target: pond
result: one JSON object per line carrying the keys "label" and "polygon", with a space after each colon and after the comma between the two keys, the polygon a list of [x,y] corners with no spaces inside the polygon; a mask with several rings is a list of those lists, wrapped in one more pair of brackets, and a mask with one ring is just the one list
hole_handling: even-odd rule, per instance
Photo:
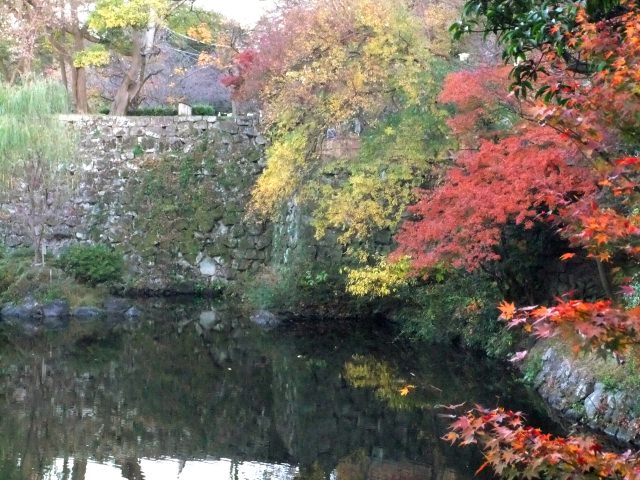
{"label": "pond", "polygon": [[0,478],[4,480],[261,480],[364,480],[471,479],[482,458],[476,450],[451,448],[441,439],[448,422],[440,405],[474,401],[489,406],[500,404],[526,411],[535,422],[547,421],[534,396],[501,366],[472,355],[438,347],[411,348],[396,338],[383,322],[366,319],[358,321],[310,320],[283,324],[266,331],[228,305],[148,303],[144,318],[126,321],[118,318],[89,322],[73,321],[37,332],[3,324],[0,333]]}

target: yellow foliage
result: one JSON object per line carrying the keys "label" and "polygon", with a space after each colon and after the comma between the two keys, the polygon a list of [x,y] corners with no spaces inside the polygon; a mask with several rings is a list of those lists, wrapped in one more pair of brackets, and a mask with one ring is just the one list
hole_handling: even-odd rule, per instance
{"label": "yellow foliage", "polygon": [[[329,127],[346,123],[358,117],[374,127],[385,113],[399,107],[407,108],[433,102],[424,98],[431,86],[425,76],[432,61],[421,18],[411,12],[405,0],[378,1],[374,0],[314,0],[307,11],[311,18],[295,38],[295,43],[286,46],[277,60],[283,64],[267,74],[261,93],[264,104],[263,119],[276,144],[268,151],[266,171],[254,193],[254,202],[260,211],[266,214],[276,214],[278,206],[277,198],[283,199],[282,188],[299,196],[318,200],[317,191],[322,190],[318,174],[327,170],[327,161],[316,148],[317,141]],[[406,160],[400,155],[388,155],[367,171],[361,171],[349,179],[343,192],[322,192],[330,195],[331,201],[322,201],[320,207],[321,217],[316,224],[319,234],[327,228],[347,228],[342,238],[344,243],[367,235],[375,228],[394,227],[400,213],[412,198],[410,191],[416,172],[430,168],[423,141],[414,133],[415,139],[408,140],[415,152]],[[305,145],[299,144],[285,147],[289,133],[302,123],[315,126],[306,130]],[[401,176],[391,173],[389,179],[381,178],[385,169],[378,166],[387,161],[407,165]],[[435,118],[438,114],[427,109],[422,113]],[[397,141],[396,148],[408,150],[402,145],[404,139]],[[343,173],[349,174],[348,158]],[[391,126],[386,133],[392,135],[394,130]]]}
{"label": "yellow foliage", "polygon": [[252,198],[252,208],[260,213],[272,211],[293,195],[296,184],[296,176],[298,168],[304,161],[307,145],[306,137],[303,130],[299,130],[290,133],[275,141],[267,150],[268,157],[273,159],[267,166],[254,187]]}
{"label": "yellow foliage", "polygon": [[317,238],[323,237],[327,229],[338,228],[341,232],[338,240],[342,245],[347,245],[353,240],[365,240],[375,231],[394,226],[399,221],[404,208],[412,197],[412,191],[406,188],[406,184],[382,178],[374,173],[365,172],[354,174],[344,181],[346,185],[339,189],[335,189],[330,186],[320,187],[318,191],[319,204],[313,224],[316,229]]}
{"label": "yellow foliage", "polygon": [[356,356],[350,361],[345,363],[344,370],[344,378],[352,387],[373,389],[379,399],[386,402],[390,408],[400,410],[410,408],[424,408],[430,405],[418,396],[407,396],[410,391],[416,389],[415,385],[407,384],[389,364],[369,356]]}
{"label": "yellow foliage", "polygon": [[198,56],[197,62],[198,66],[202,67],[209,66],[216,66],[218,65],[218,61],[217,57],[207,52],[200,52]]}
{"label": "yellow foliage", "polygon": [[366,266],[355,269],[347,269],[347,292],[355,296],[365,296],[369,295],[377,297],[387,296],[395,292],[401,287],[407,285],[409,280],[410,264],[409,258],[405,257],[397,261],[393,262],[384,259],[380,260],[378,264],[373,266]]}
{"label": "yellow foliage", "polygon": [[424,23],[430,42],[432,52],[441,55],[449,55],[452,49],[452,36],[448,35],[442,35],[442,32],[447,31],[452,24],[458,19],[459,13],[459,9],[452,5],[441,3],[435,3],[429,5],[424,12]]}
{"label": "yellow foliage", "polygon": [[99,31],[114,29],[131,28],[143,28],[147,26],[152,11],[158,20],[165,18],[170,10],[170,4],[168,0],[101,0],[97,2],[95,9],[90,15],[88,23],[90,28]]}
{"label": "yellow foliage", "polygon": [[187,36],[199,42],[206,44],[212,44],[214,40],[213,33],[210,27],[206,23],[202,23],[194,27],[192,27],[187,30]]}
{"label": "yellow foliage", "polygon": [[73,59],[73,64],[75,68],[88,67],[98,67],[108,65],[110,60],[110,54],[108,50],[101,45],[97,45],[76,53]]}
{"label": "yellow foliage", "polygon": [[[311,208],[312,221],[318,239],[330,231],[337,231],[339,241],[354,258],[353,244],[366,249],[375,233],[395,231],[408,204],[413,202],[415,187],[427,188],[436,183],[441,169],[441,152],[448,147],[444,114],[436,102],[443,62],[432,57],[433,44],[425,29],[423,15],[415,13],[409,0],[311,0],[303,7],[292,7],[293,20],[288,24],[286,9],[283,23],[273,25],[274,39],[257,48],[264,71],[258,83],[263,104],[262,119],[273,143],[267,150],[267,165],[253,190],[252,203],[254,211],[265,216],[278,216],[285,202],[292,201]],[[382,262],[375,265],[348,269],[348,291],[354,295],[388,296],[407,283],[408,262]],[[328,139],[328,129],[336,129],[338,138]],[[443,28],[442,36],[449,36]]]}

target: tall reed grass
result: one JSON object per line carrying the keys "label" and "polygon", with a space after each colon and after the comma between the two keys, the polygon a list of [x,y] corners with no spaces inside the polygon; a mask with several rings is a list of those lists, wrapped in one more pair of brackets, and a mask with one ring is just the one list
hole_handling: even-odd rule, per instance
{"label": "tall reed grass", "polygon": [[72,159],[74,142],[69,130],[56,118],[57,114],[70,112],[67,92],[60,84],[45,80],[40,80],[16,86],[0,85],[0,171],[2,178],[18,175],[25,163],[36,157],[50,166],[65,164]]}

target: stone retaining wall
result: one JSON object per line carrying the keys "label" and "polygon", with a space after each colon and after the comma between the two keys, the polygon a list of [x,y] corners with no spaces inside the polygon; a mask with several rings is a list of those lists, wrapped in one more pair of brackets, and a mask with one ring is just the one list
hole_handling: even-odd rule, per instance
{"label": "stone retaining wall", "polygon": [[[129,274],[128,281],[137,289],[150,292],[191,292],[195,288],[236,279],[239,274],[257,271],[266,265],[293,263],[301,258],[306,265],[327,265],[338,267],[344,251],[336,242],[336,232],[329,232],[325,238],[316,240],[307,214],[293,204],[277,226],[253,218],[246,209],[253,185],[265,166],[265,139],[258,131],[258,117],[177,116],[163,117],[125,117],[94,115],[62,115],[59,120],[68,125],[70,134],[77,138],[77,161],[68,168],[69,182],[74,187],[64,205],[51,214],[46,223],[46,252],[56,255],[70,244],[99,242],[118,248],[124,255]],[[30,246],[29,236],[15,216],[17,201],[12,199],[10,204],[0,205],[0,241],[10,248]],[[374,249],[383,252],[391,249],[391,233],[387,231],[376,235]]]}
{"label": "stone retaining wall", "polygon": [[[197,283],[225,282],[236,277],[238,273],[257,268],[269,260],[272,231],[269,225],[245,219],[245,207],[254,181],[264,166],[263,152],[266,141],[257,131],[257,119],[252,117],[231,118],[210,116],[132,117],[65,115],[59,119],[68,124],[70,133],[77,136],[77,163],[69,168],[69,179],[74,188],[65,205],[47,220],[47,250],[55,254],[73,242],[101,242],[119,248],[124,254],[131,278],[137,279],[139,288],[147,290],[184,289],[188,291]],[[5,220],[0,224],[0,239],[10,248],[30,245],[27,233],[11,214],[16,205],[1,205]]]}
{"label": "stone retaining wall", "polygon": [[607,382],[597,371],[621,369],[614,358],[598,358],[591,356],[576,358],[566,353],[556,345],[542,341],[530,354],[536,356],[536,360],[528,360],[539,363],[539,370],[535,375],[534,386],[547,403],[565,418],[582,423],[621,442],[640,445],[640,399],[637,392],[623,389],[618,382]]}

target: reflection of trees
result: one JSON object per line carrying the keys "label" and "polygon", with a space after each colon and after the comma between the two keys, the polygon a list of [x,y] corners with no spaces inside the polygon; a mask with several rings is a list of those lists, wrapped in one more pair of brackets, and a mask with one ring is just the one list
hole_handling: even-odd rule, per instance
{"label": "reflection of trees", "polygon": [[[86,458],[75,458],[73,463],[72,474],[71,480],[84,480],[85,478],[87,466],[87,462]],[[65,463],[67,460],[65,458]]]}
{"label": "reflection of trees", "polygon": [[[171,457],[185,459],[201,459],[209,456],[268,462],[301,463],[302,472],[329,474],[338,465],[341,471],[355,470],[353,452],[361,452],[368,466],[378,472],[417,462],[427,465],[428,479],[443,479],[443,473],[471,461],[457,450],[452,455],[439,437],[444,430],[433,410],[413,408],[412,400],[432,401],[419,395],[401,398],[412,407],[395,410],[377,398],[373,390],[353,388],[345,382],[344,363],[353,360],[354,344],[343,344],[336,350],[320,344],[319,350],[309,350],[307,341],[318,345],[318,339],[307,340],[282,331],[271,335],[246,328],[231,328],[225,333],[212,332],[204,337],[188,326],[179,335],[177,320],[169,318],[126,328],[120,326],[110,329],[97,326],[72,324],[68,330],[30,339],[14,335],[14,346],[0,346],[0,388],[7,394],[0,398],[0,478],[8,480],[37,480],[56,458],[64,459],[63,480],[84,480],[88,458],[102,461],[114,458],[127,480],[142,480],[139,458]],[[398,397],[394,365],[388,364],[387,393]],[[374,357],[367,357],[373,371],[379,371]],[[339,480],[350,480],[346,472]],[[460,395],[469,395],[468,387]]]}

